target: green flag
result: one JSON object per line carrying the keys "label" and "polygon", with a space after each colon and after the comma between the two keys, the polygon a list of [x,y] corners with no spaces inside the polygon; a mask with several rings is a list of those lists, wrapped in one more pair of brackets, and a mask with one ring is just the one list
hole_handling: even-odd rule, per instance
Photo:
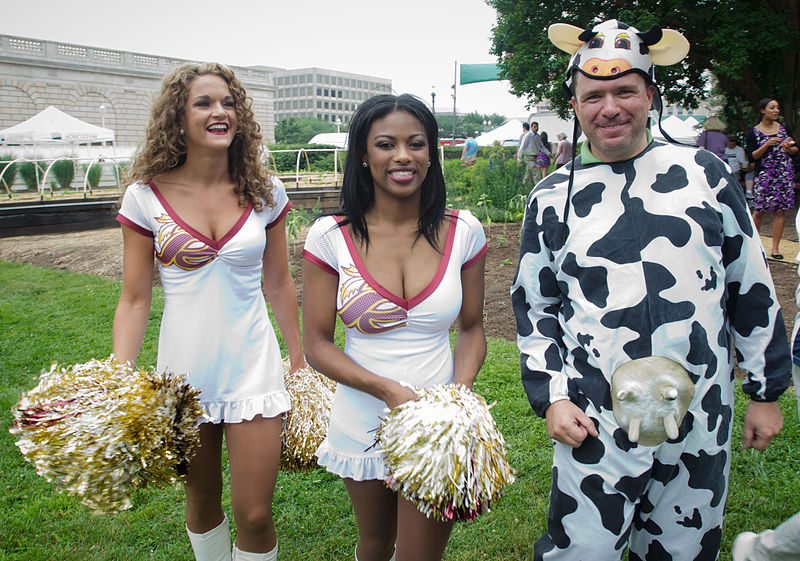
{"label": "green flag", "polygon": [[460,64],[460,84],[466,84],[478,82],[499,80],[499,67],[495,64],[490,63],[488,64]]}

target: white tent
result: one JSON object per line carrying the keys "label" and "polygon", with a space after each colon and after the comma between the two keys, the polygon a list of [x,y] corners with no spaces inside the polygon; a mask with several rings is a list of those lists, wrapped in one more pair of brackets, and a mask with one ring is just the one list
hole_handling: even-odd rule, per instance
{"label": "white tent", "polygon": [[328,145],[332,145],[342,149],[347,147],[348,134],[344,132],[338,133],[320,133],[314,136],[307,144]]}
{"label": "white tent", "polygon": [[[692,123],[685,121],[674,114],[661,121],[661,128],[671,137],[676,141],[689,144],[694,145],[700,132],[692,126]],[[651,129],[654,138],[661,139],[665,139],[657,124],[652,124]],[[697,123],[692,117],[695,125]]]}
{"label": "white tent", "polygon": [[38,114],[18,124],[0,131],[0,143],[28,145],[35,144],[50,144],[54,143],[81,144],[110,141],[114,141],[114,131],[109,129],[90,124],[69,115],[53,106],[49,106]]}
{"label": "white tent", "polygon": [[494,129],[478,136],[475,139],[479,146],[491,146],[495,141],[499,141],[502,145],[504,141],[518,141],[522,133],[522,122],[516,119],[510,119],[509,121]]}

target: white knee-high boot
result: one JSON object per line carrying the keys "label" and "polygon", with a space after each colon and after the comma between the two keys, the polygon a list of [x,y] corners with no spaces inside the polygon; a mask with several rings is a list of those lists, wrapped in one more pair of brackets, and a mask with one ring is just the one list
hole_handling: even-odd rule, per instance
{"label": "white knee-high boot", "polygon": [[234,542],[233,548],[232,561],[277,561],[278,557],[278,544],[276,543],[275,547],[271,551],[264,553],[260,553],[248,552],[240,550]]}
{"label": "white knee-high boot", "polygon": [[195,557],[196,561],[231,561],[231,542],[228,517],[225,517],[222,523],[213,529],[201,534],[195,533],[191,531],[186,527]]}

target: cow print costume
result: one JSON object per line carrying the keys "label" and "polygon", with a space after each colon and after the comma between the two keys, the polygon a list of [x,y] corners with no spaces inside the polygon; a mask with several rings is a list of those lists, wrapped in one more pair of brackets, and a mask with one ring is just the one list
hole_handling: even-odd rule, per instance
{"label": "cow print costume", "polygon": [[[605,560],[621,557],[628,543],[630,560],[715,560],[719,552],[730,462],[734,354],[748,376],[741,387],[753,400],[774,401],[788,385],[791,360],[782,316],[759,238],[748,213],[742,191],[726,165],[708,151],[651,141],[641,155],[618,163],[600,163],[585,146],[577,158],[539,183],[529,197],[522,233],[520,260],[512,291],[524,388],[535,412],[543,418],[550,403],[567,398],[579,406],[596,425],[600,437],[588,436],[578,449],[555,441],[547,531],[534,546],[534,560]],[[622,363],[648,356],[664,356],[684,366],[695,386],[694,397],[676,438],[654,447],[631,442],[613,417],[610,390],[610,376]],[[570,164],[575,170],[566,225],[564,219]]]}

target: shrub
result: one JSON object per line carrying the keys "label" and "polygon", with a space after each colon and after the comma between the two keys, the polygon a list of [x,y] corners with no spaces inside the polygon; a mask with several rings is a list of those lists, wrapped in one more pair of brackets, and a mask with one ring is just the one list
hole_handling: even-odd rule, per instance
{"label": "shrub", "polygon": [[0,172],[3,172],[2,182],[7,189],[14,183],[17,173],[17,163],[13,162],[14,157],[11,153],[4,156],[0,156]]}
{"label": "shrub", "polygon": [[[43,165],[43,162],[38,162],[26,161],[19,165],[18,173],[28,189],[38,189],[38,184],[42,179],[46,169]],[[38,171],[38,179],[37,176],[37,169]]]}
{"label": "shrub", "polygon": [[102,166],[98,163],[94,163],[90,167],[84,164],[82,167],[83,170],[86,175],[86,180],[88,185],[91,189],[95,189],[98,187],[102,173]]}
{"label": "shrub", "polygon": [[68,189],[75,175],[75,163],[71,160],[62,159],[53,163],[51,170],[56,183],[63,189]]}

